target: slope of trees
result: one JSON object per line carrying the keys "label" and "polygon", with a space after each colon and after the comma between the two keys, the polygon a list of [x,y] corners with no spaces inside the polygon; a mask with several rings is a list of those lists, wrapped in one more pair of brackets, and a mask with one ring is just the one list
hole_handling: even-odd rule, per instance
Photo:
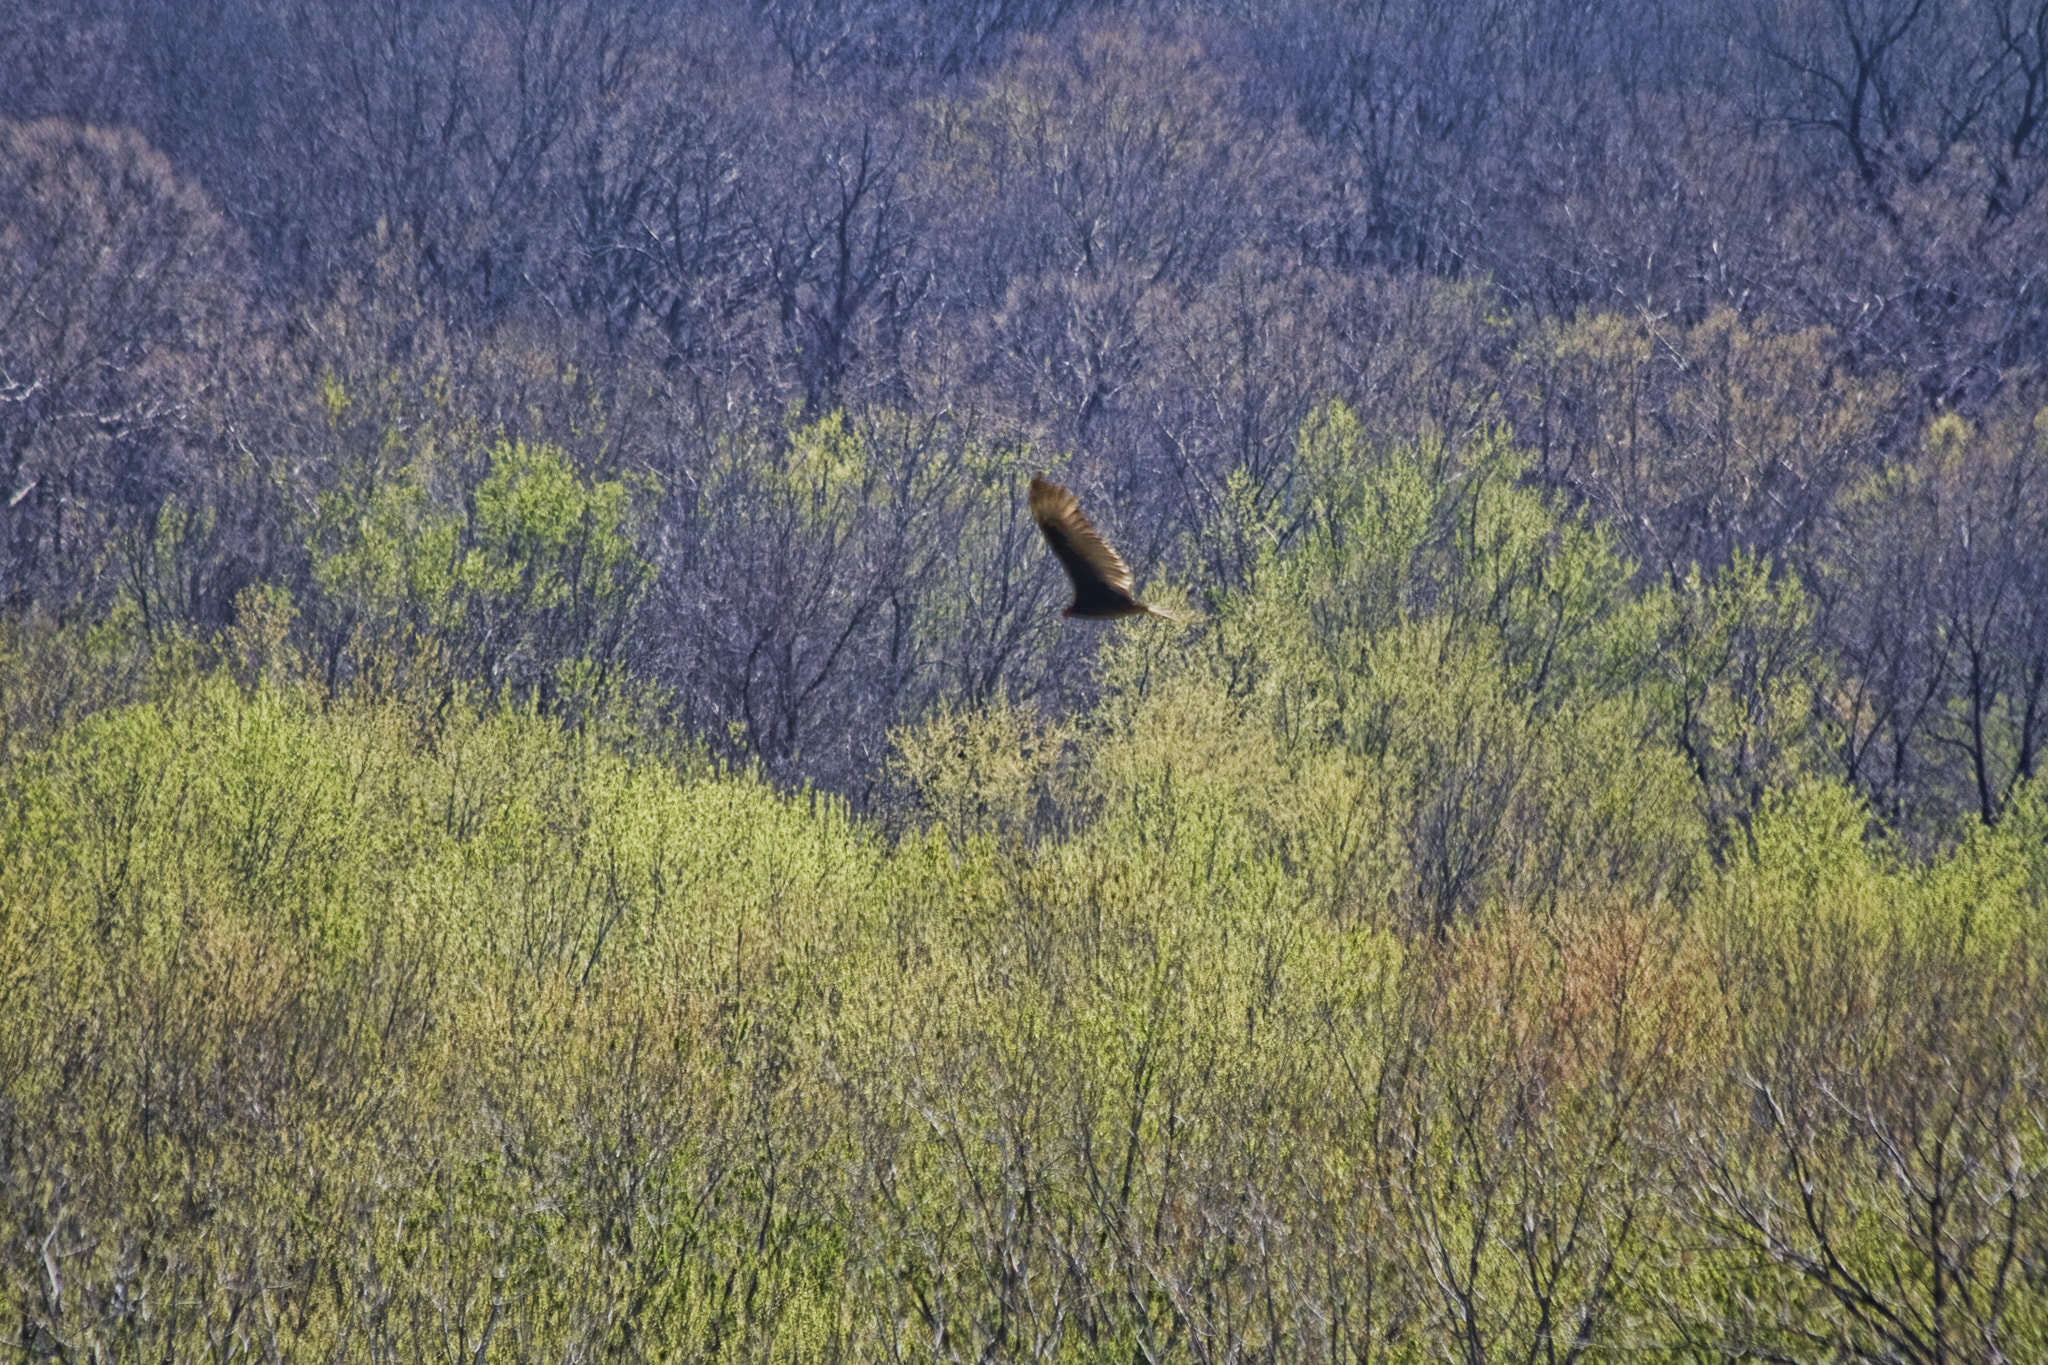
{"label": "slope of trees", "polygon": [[[1318,403],[1341,398],[1386,440],[1506,429],[1537,456],[1521,477],[1613,527],[1638,574],[1678,586],[1754,562],[1807,595],[1817,762],[1858,785],[1902,835],[1940,843],[2035,770],[2043,658],[2033,415],[2041,406],[2048,11],[2037,4],[1726,6],[1190,6],[801,4],[653,7],[613,0],[168,5],[16,6],[0,43],[8,150],[5,406],[8,610],[35,619],[94,620],[125,595],[144,626],[226,624],[251,583],[284,589],[347,683],[319,529],[386,445],[447,447],[423,495],[452,510],[499,441],[555,448],[586,481],[621,483],[648,578],[623,605],[609,652],[677,697],[683,724],[774,775],[872,799],[887,731],[941,700],[1085,703],[1091,639],[1034,637],[1022,624],[1043,583],[991,558],[1004,460],[1057,458],[1147,573],[1239,588],[1255,558],[1246,516],[1283,544],[1303,528],[1297,431]],[[796,490],[822,421],[862,449],[858,480]],[[1965,429],[1974,452],[1948,481],[1913,471]],[[1986,515],[2001,519],[2004,550],[1956,543]]]}
{"label": "slope of trees", "polygon": [[[1443,4],[522,0],[28,0],[0,8],[0,1338],[23,1358],[1390,1359],[2028,1360],[2048,1349],[2043,977],[2048,723],[2048,7],[2041,0]],[[1056,470],[1186,627],[1075,624],[1023,500],[1034,471]]]}
{"label": "slope of trees", "polygon": [[[1333,413],[1306,441],[1319,475],[1312,528],[1203,628],[1125,634],[1103,658],[1099,704],[1059,725],[1005,702],[945,709],[898,735],[887,768],[891,832],[817,793],[786,795],[617,707],[578,727],[429,680],[333,700],[275,622],[130,662],[141,701],[10,736],[0,869],[0,1333],[22,1355],[530,1358],[955,1359],[1744,1356],[1816,1361],[2028,1357],[2048,1343],[2041,946],[2048,905],[2048,817],[2031,787],[1947,855],[1923,860],[1868,834],[1869,810],[1839,781],[1773,787],[1717,856],[1682,736],[1742,700],[1696,605],[1662,584],[1637,592],[1606,534],[1547,514],[1500,449],[1358,451],[1356,425]],[[63,666],[16,635],[5,656],[10,697],[48,694]]]}

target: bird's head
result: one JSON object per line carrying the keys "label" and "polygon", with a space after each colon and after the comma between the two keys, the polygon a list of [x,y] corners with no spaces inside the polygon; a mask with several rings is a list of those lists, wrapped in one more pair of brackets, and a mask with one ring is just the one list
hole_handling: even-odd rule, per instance
{"label": "bird's head", "polygon": [[1062,618],[1070,618],[1073,613],[1073,607],[1070,603],[1070,605],[1062,609],[1061,614]]}

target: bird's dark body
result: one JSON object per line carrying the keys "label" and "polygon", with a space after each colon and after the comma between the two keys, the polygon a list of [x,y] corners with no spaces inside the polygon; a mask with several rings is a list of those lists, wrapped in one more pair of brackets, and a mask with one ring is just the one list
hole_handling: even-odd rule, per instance
{"label": "bird's dark body", "polygon": [[1085,619],[1109,619],[1152,613],[1152,609],[1146,604],[1135,602],[1107,592],[1084,595],[1077,594],[1076,600],[1061,612],[1063,616]]}
{"label": "bird's dark body", "polygon": [[[1062,612],[1064,616],[1095,619],[1106,619],[1142,613],[1145,609],[1130,596],[1093,575],[1074,582],[1075,600]],[[1062,526],[1054,525],[1041,527],[1050,548],[1063,565],[1078,558],[1078,551]]]}

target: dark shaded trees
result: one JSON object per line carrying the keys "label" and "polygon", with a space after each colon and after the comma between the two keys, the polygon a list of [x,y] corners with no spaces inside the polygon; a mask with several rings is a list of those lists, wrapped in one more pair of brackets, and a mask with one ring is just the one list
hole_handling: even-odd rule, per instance
{"label": "dark shaded trees", "polygon": [[1954,414],[1936,420],[1915,453],[1869,478],[1847,498],[1821,581],[1830,603],[1829,634],[1846,665],[1841,691],[1833,698],[1847,771],[1902,828],[1925,828],[1967,813],[1993,823],[2017,787],[2036,773],[2048,736],[2048,503],[2048,416],[2017,403],[1980,432]]}
{"label": "dark shaded trees", "polygon": [[[1193,38],[1123,25],[1097,25],[1065,40],[1032,40],[961,102],[941,106],[931,134],[925,201],[934,214],[949,348],[931,360],[957,386],[1049,438],[1093,453],[1118,500],[1142,499],[1146,481],[1165,471],[1152,415],[1163,396],[1159,370],[1183,311],[1216,291],[1225,263],[1238,253],[1291,266],[1300,149],[1286,124],[1259,120]],[[1228,452],[1204,452],[1214,474]]]}
{"label": "dark shaded trees", "polygon": [[987,703],[1042,696],[1049,705],[1071,704],[1076,695],[1048,663],[1088,648],[1056,615],[1063,583],[1021,504],[1033,468],[1024,450],[989,446],[969,430],[900,418],[857,424],[838,415],[779,434],[772,446],[731,443],[671,472],[654,555],[659,581],[637,644],[651,675],[673,688],[683,720],[724,753],[759,761],[778,778],[811,777],[863,795],[873,790],[891,729],[940,701]]}
{"label": "dark shaded trees", "polygon": [[[217,485],[237,475],[227,391],[230,368],[243,361],[246,268],[236,235],[197,188],[176,176],[166,159],[135,134],[48,120],[0,125],[0,273],[0,483],[4,483],[4,551],[0,579],[8,609],[66,609],[119,573],[143,574],[163,535],[177,541],[228,537]],[[146,625],[158,609],[214,620],[248,569],[208,563],[202,551],[166,584],[181,600],[159,606],[148,589],[137,595]],[[172,527],[159,514],[175,499],[184,509]]]}
{"label": "dark shaded trees", "polygon": [[[1345,400],[1374,440],[1461,439],[1503,423],[1537,456],[1521,477],[1613,527],[1639,570],[1703,604],[1791,574],[1820,601],[1812,710],[1890,820],[2001,806],[2001,791],[2036,765],[2025,648],[1963,640],[2013,638],[2010,554],[1938,560],[1977,606],[1939,605],[1897,523],[1869,533],[1875,472],[1913,467],[1928,424],[1950,412],[1986,434],[2020,421],[2048,325],[2041,282],[2048,11],[2036,0],[1953,7],[1892,0],[1753,7],[1558,3],[1125,6],[1069,0],[650,5],[631,0],[382,0],[374,6],[94,0],[0,15],[0,109],[25,128],[106,127],[138,167],[123,213],[74,228],[134,256],[106,275],[35,225],[68,152],[9,168],[30,187],[0,226],[41,256],[16,255],[7,366],[9,594],[43,605],[88,562],[112,565],[144,618],[221,623],[252,579],[317,594],[306,512],[394,449],[462,446],[442,510],[473,493],[497,444],[559,450],[579,480],[640,489],[640,544],[662,577],[620,632],[619,655],[693,690],[704,725],[786,776],[866,785],[888,727],[937,698],[1042,697],[1050,649],[1016,614],[1036,580],[1013,564],[993,459],[1051,464],[1114,518],[1137,571],[1239,589],[1307,527],[1300,431],[1321,402]],[[893,471],[860,486],[858,549],[778,484],[802,438],[836,420]],[[1984,740],[1931,737],[1971,666]],[[307,600],[300,624],[333,656],[345,616]],[[699,597],[744,571],[750,606]],[[852,632],[815,651],[816,611]],[[740,666],[784,650],[784,683]],[[324,406],[330,377],[353,406],[338,424]],[[1000,606],[953,614],[960,592]]]}

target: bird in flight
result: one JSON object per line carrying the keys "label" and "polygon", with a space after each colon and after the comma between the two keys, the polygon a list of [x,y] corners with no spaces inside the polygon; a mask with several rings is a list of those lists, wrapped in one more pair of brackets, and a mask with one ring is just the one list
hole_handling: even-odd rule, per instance
{"label": "bird in flight", "polygon": [[1158,606],[1137,600],[1132,573],[1120,556],[1103,540],[1079,508],[1077,498],[1068,490],[1039,476],[1033,478],[1029,493],[1030,509],[1039,529],[1073,585],[1075,600],[1061,612],[1063,617],[1106,619],[1138,615],[1155,616],[1178,622],[1183,618]]}

